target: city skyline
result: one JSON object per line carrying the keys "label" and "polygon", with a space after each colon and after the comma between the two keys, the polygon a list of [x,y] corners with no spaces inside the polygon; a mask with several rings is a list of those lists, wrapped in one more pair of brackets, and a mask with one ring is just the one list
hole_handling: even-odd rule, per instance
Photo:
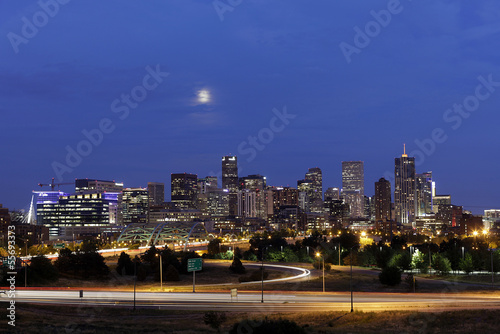
{"label": "city skyline", "polygon": [[[313,185],[318,172],[319,174],[319,184],[323,190],[320,196],[323,204],[322,196],[332,189],[336,189],[349,205],[356,205],[350,202],[350,192],[360,193],[358,189],[365,189],[364,183],[364,161],[342,161],[341,186],[335,185],[322,184],[322,170],[318,167],[308,168],[305,179],[297,180],[297,186],[267,183],[267,177],[259,174],[247,175],[239,175],[238,169],[237,156],[223,156],[221,170],[215,175],[202,176],[194,173],[182,172],[170,174],[170,181],[162,182],[147,182],[147,185],[128,185],[122,180],[105,181],[92,178],[76,179],[74,183],[64,183],[61,189],[57,182],[43,184],[45,192],[53,185],[55,190],[61,190],[68,194],[75,193],[83,193],[87,190],[92,189],[99,191],[121,192],[125,190],[135,190],[142,189],[147,192],[151,190],[157,194],[150,193],[148,202],[152,201],[151,196],[162,197],[165,201],[176,202],[179,198],[172,199],[172,194],[185,190],[173,190],[171,186],[174,179],[190,177],[192,179],[189,187],[200,194],[206,192],[196,183],[201,181],[211,187],[216,186],[220,189],[226,189],[234,192],[247,188],[247,182],[262,181],[261,189],[280,187],[289,187],[307,193],[307,199],[303,200],[315,202],[309,191],[315,193]],[[435,183],[432,179],[432,171],[420,172],[415,168],[414,157],[409,157],[404,146],[402,156],[394,158],[395,168],[392,175],[388,171],[380,179],[370,183],[368,195],[363,194],[375,200],[377,185],[385,176],[390,185],[396,212],[394,219],[400,223],[406,224],[414,220],[418,212],[429,214],[432,210],[432,198],[454,198],[453,194],[446,194],[436,191]],[[399,204],[408,201],[410,202],[401,205],[409,206],[411,211],[404,214],[413,218],[398,218],[406,209],[397,208]],[[476,210],[470,210],[465,205],[451,201],[449,204],[458,205],[473,213],[482,215],[486,209]],[[409,171],[402,171],[407,162],[410,167]],[[70,191],[63,188],[68,186],[75,189]],[[355,214],[352,218],[361,217],[363,214]],[[158,194],[157,186],[164,192]],[[419,205],[423,207],[423,211],[418,210]],[[315,212],[310,207],[306,211]],[[400,200],[401,195],[397,194],[403,194],[404,198]],[[434,206],[439,207],[439,201]],[[404,189],[411,189],[410,193]],[[322,203],[319,210],[323,210]],[[193,203],[190,208],[195,208]],[[237,208],[233,213],[237,214]],[[166,195],[171,192],[171,196]],[[409,200],[405,198],[409,196]],[[14,210],[20,209],[10,208]]]}
{"label": "city skyline", "polygon": [[146,4],[115,0],[92,4],[69,2],[48,9],[37,2],[3,2],[0,6],[0,50],[4,60],[0,66],[0,131],[2,166],[0,170],[0,203],[11,210],[28,207],[32,190],[40,190],[37,183],[49,183],[52,177],[63,183],[88,177],[125,182],[127,187],[146,187],[148,182],[169,183],[169,173],[189,172],[203,177],[220,172],[220,156],[237,155],[242,176],[259,174],[267,177],[269,184],[295,187],[308,169],[316,166],[322,169],[323,190],[341,185],[341,161],[365,161],[365,193],[374,195],[374,183],[394,170],[394,158],[401,156],[402,143],[406,143],[408,154],[415,156],[417,173],[432,171],[438,194],[452,194],[452,202],[478,214],[487,209],[499,208],[500,179],[494,177],[500,158],[494,154],[500,146],[500,139],[495,136],[499,116],[496,111],[500,102],[500,68],[494,50],[498,49],[497,23],[500,4],[485,0],[465,4],[436,1],[402,2],[388,13],[388,0],[367,3],[319,1],[313,5],[294,0],[276,3],[243,2],[222,13],[209,1],[188,0],[174,3],[153,2]]}

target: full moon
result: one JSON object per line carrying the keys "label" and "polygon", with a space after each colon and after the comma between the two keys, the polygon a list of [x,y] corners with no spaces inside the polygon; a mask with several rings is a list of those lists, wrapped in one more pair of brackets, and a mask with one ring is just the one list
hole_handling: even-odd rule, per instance
{"label": "full moon", "polygon": [[198,102],[203,103],[208,103],[210,100],[211,96],[209,91],[205,89],[204,89],[197,92],[197,96]]}

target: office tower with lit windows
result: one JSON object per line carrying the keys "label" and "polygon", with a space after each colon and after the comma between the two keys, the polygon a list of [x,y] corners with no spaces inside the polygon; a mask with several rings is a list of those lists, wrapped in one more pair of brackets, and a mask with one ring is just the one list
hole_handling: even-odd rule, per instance
{"label": "office tower with lit windows", "polygon": [[395,187],[394,192],[395,214],[395,219],[397,223],[412,227],[415,222],[416,205],[415,182],[416,175],[415,164],[415,158],[407,155],[404,148],[404,152],[400,158],[395,158]]}
{"label": "office tower with lit windows", "polygon": [[435,213],[439,213],[441,207],[451,205],[451,195],[434,195],[433,198],[433,212]]}
{"label": "office tower with lit windows", "polygon": [[223,156],[222,159],[222,189],[228,189],[229,193],[229,214],[234,216],[238,215],[238,195],[237,195],[239,187],[238,182],[238,173],[237,156]]}
{"label": "office tower with lit windows", "polygon": [[197,205],[196,206],[197,196],[197,183],[198,179],[196,174],[180,173],[175,174],[171,174],[171,201],[173,205],[179,209],[184,210],[195,209]]}
{"label": "office tower with lit windows", "polygon": [[165,201],[164,197],[165,195],[165,190],[164,183],[152,182],[148,182],[148,202],[149,207],[154,206],[162,206]]}
{"label": "office tower with lit windows", "polygon": [[273,208],[274,212],[277,212],[281,206],[298,206],[298,197],[299,193],[297,189],[290,187],[268,187],[273,193]]}
{"label": "office tower with lit windows", "polygon": [[297,182],[298,196],[298,204],[300,208],[303,212],[311,212],[311,204],[313,196],[312,194],[314,191],[313,186],[311,182],[306,180],[298,180]]}
{"label": "office tower with lit windows", "polygon": [[320,168],[317,167],[313,168],[309,168],[307,174],[306,172],[304,181],[310,183],[310,191],[308,195],[309,204],[309,208],[310,212],[319,213],[323,213],[323,195],[322,172]]}
{"label": "office tower with lit windows", "polygon": [[375,193],[374,197],[375,207],[375,218],[376,222],[383,222],[392,220],[391,213],[391,186],[389,181],[384,178],[380,178],[378,182],[375,182]]}
{"label": "office tower with lit windows", "polygon": [[431,214],[433,210],[434,182],[432,180],[432,172],[425,172],[427,173],[416,174],[415,180],[416,200],[416,216],[420,217]]}
{"label": "office tower with lit windows", "polygon": [[123,183],[118,183],[114,181],[109,181],[90,179],[75,179],[75,193],[79,194],[84,193],[96,193],[111,192],[118,193],[123,190]]}
{"label": "office tower with lit windows", "polygon": [[327,199],[334,200],[340,200],[340,189],[335,187],[330,187],[325,191],[324,198],[325,202]]}
{"label": "office tower with lit windows", "polygon": [[[273,207],[272,191],[267,189],[267,184],[266,177],[259,175],[250,175],[245,177],[241,177],[239,180],[239,188],[240,186],[239,194],[243,191],[250,191],[255,193],[255,205],[256,215],[255,217],[263,219],[267,219],[268,215],[272,215],[272,205]],[[244,203],[240,200],[238,200],[238,205]],[[241,209],[238,210],[241,212]]]}
{"label": "office tower with lit windows", "polygon": [[61,237],[66,239],[70,238],[74,235],[103,232],[117,226],[117,219],[116,215],[118,204],[118,197],[121,193],[112,192],[92,193],[83,193],[71,195],[60,192],[55,196],[55,192],[39,192],[37,203],[37,224],[48,227],[51,240]]}
{"label": "office tower with lit windows", "polygon": [[122,204],[121,202],[123,224],[127,225],[131,223],[147,223],[148,216],[149,210],[149,194],[148,189],[144,188],[125,188],[122,193]]}
{"label": "office tower with lit windows", "polygon": [[342,195],[345,201],[350,207],[350,215],[354,218],[364,217],[364,165],[363,161],[342,161]]}

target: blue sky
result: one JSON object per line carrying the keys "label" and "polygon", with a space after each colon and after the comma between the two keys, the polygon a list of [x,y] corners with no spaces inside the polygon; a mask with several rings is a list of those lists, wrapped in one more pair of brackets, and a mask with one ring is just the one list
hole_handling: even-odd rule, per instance
{"label": "blue sky", "polygon": [[[428,141],[439,128],[446,141],[428,146],[417,168],[418,172],[433,171],[439,194],[451,194],[453,203],[480,214],[484,208],[500,208],[498,168],[500,87],[482,88],[481,93],[491,93],[454,129],[455,123],[444,119],[447,110],[475,95],[481,77],[500,83],[500,69],[497,51],[500,47],[500,2],[491,0],[465,1],[424,0],[414,1],[306,1],[220,0],[226,10],[218,13],[212,1],[184,0],[138,2],[129,0],[91,1],[62,0],[22,1],[7,0],[0,3],[0,155],[0,203],[9,208],[21,208],[29,204],[31,190],[55,177],[64,182],[84,177],[122,181],[129,187],[144,186],[150,181],[170,183],[170,172],[195,172],[201,177],[220,171],[221,155],[238,155],[243,175],[258,173],[267,176],[270,185],[296,185],[310,166],[323,169],[324,187],[341,186],[341,161],[361,160],[365,161],[365,187],[367,196],[373,194],[374,182],[394,169],[394,158],[401,155],[404,142],[408,152],[424,151],[415,143]],[[72,168],[66,163],[67,147],[74,149],[87,138],[81,132],[98,128],[103,119],[111,122],[112,129]],[[389,8],[396,8],[384,25],[370,32],[369,43],[351,56],[348,63],[340,47],[341,42],[355,46],[355,28],[377,27],[372,11],[383,16]],[[133,91],[147,94],[123,120],[111,107],[112,102]],[[141,89],[148,67],[170,73],[152,90]],[[288,114],[295,115],[280,131],[268,131],[276,110],[282,113],[285,106]],[[265,143],[260,142],[255,158],[250,161],[248,136],[259,137],[259,132]],[[69,168],[58,175],[54,168],[56,162]],[[197,96],[201,90],[210,96],[209,101],[200,101]],[[36,33],[26,28],[27,22],[37,29]]]}

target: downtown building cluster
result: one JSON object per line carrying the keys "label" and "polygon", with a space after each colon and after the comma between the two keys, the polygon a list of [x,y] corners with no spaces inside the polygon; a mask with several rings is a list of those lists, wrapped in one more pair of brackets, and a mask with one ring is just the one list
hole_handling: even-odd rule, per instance
{"label": "downtown building cluster", "polygon": [[[323,176],[321,168],[309,168],[303,179],[297,180],[297,187],[285,187],[269,185],[265,176],[259,175],[239,176],[237,156],[222,156],[220,188],[218,176],[207,176],[200,179],[196,174],[184,173],[173,173],[170,178],[171,198],[170,202],[165,201],[165,185],[160,182],[149,182],[145,188],[126,188],[122,182],[90,179],[76,179],[74,193],[51,190],[34,192],[33,209],[20,225],[31,227],[39,240],[75,239],[84,236],[107,236],[119,233],[130,224],[151,225],[180,222],[201,222],[209,232],[221,233],[228,232],[234,233],[289,229],[301,232],[312,230],[328,230],[334,228],[347,228],[361,230],[379,230],[387,234],[407,229],[430,235],[442,233],[469,234],[478,229],[499,227],[500,219],[500,210],[485,210],[484,217],[472,215],[461,207],[452,204],[450,195],[437,195],[431,172],[417,173],[414,159],[405,153],[395,159],[393,184],[383,177],[374,183],[374,196],[370,197],[365,194],[364,161],[342,161],[342,187],[328,187],[323,194]],[[12,219],[4,207],[0,212],[4,214],[0,219],[3,225]]]}

